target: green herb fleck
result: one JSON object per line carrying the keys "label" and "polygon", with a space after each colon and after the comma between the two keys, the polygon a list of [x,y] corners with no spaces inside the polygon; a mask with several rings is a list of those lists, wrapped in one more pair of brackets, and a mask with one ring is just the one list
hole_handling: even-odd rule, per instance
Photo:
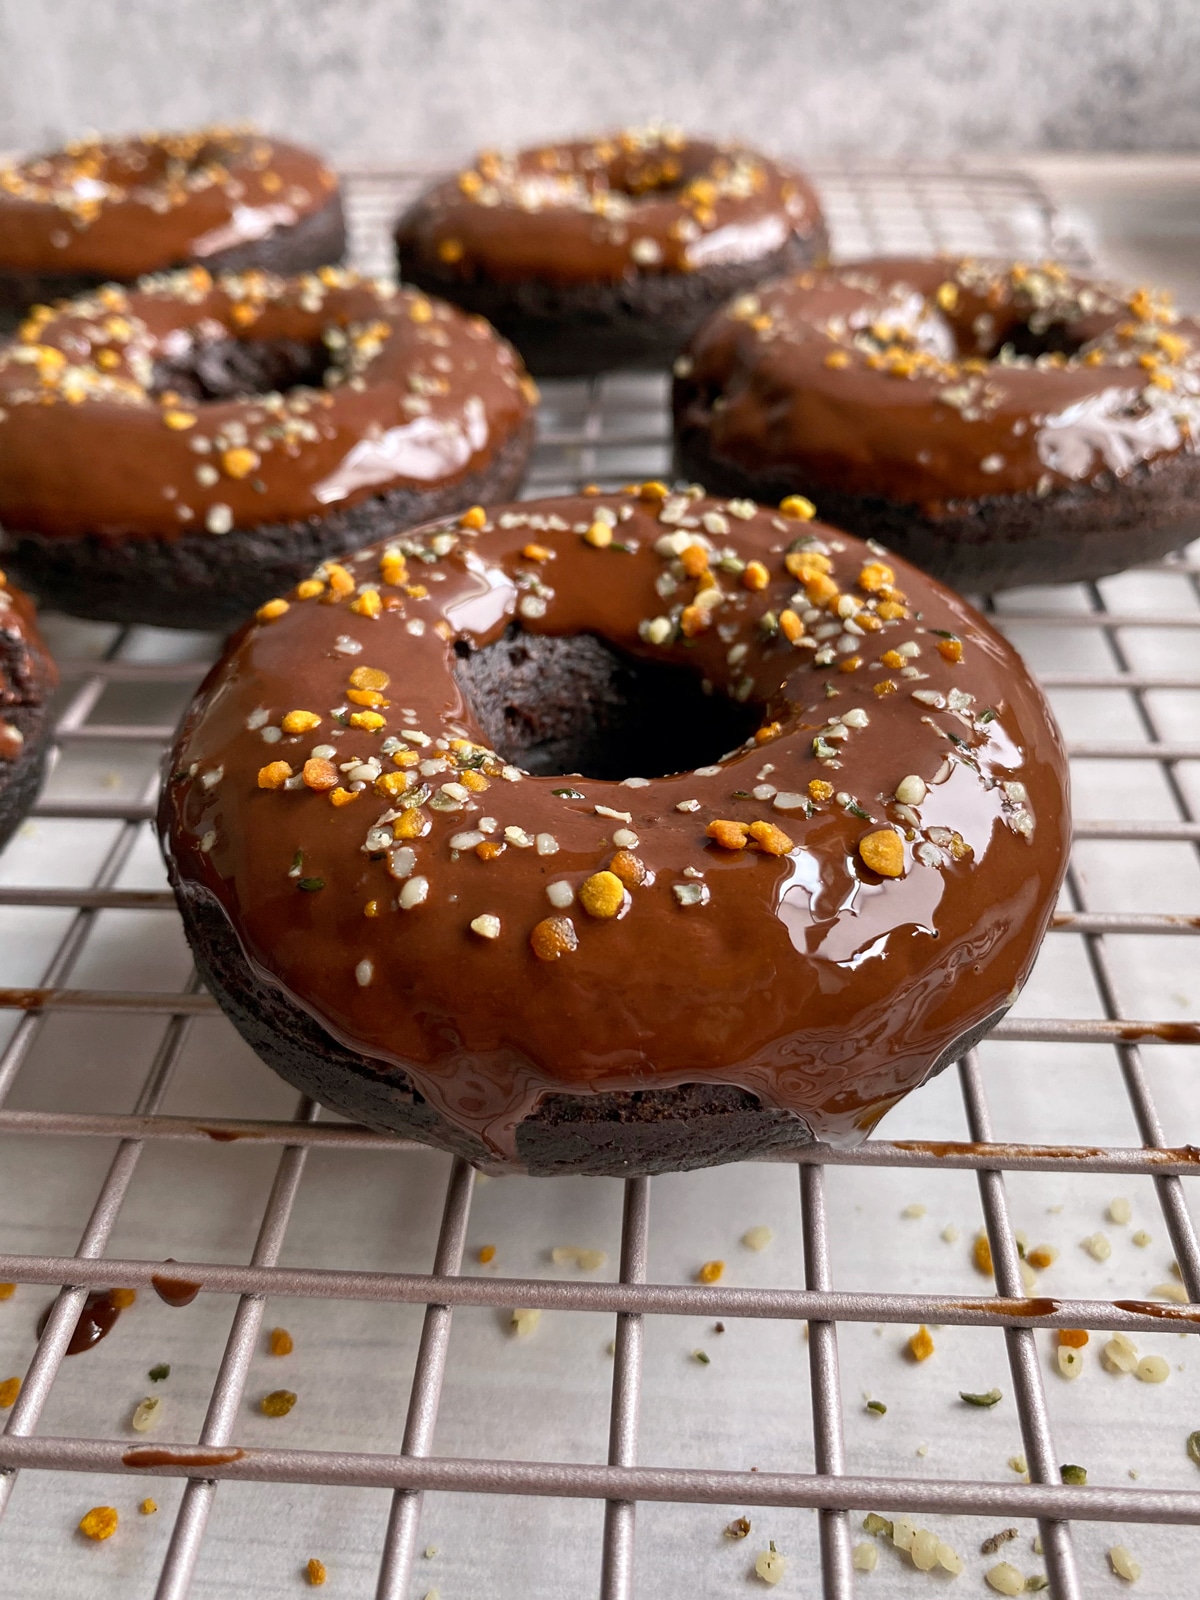
{"label": "green herb fleck", "polygon": [[1071,1464],[1063,1464],[1060,1469],[1062,1483],[1077,1486],[1087,1485],[1087,1470],[1082,1466]]}
{"label": "green herb fleck", "polygon": [[301,891],[308,892],[313,892],[321,890],[325,887],[325,883],[323,879],[318,877],[306,877],[298,879],[298,887]]}
{"label": "green herb fleck", "polygon": [[881,1416],[886,1414],[887,1410],[886,1404],[878,1400],[871,1399],[866,1402],[866,1409]]}
{"label": "green herb fleck", "polygon": [[996,710],[990,707],[984,709],[978,716],[977,720],[981,723],[989,723],[997,718],[998,714]]}
{"label": "green herb fleck", "polygon": [[344,727],[348,726],[348,720],[349,714],[346,709],[341,709],[334,711],[331,715],[333,721]]}
{"label": "green herb fleck", "polygon": [[855,803],[851,803],[844,808],[847,814],[856,816],[861,819],[869,821],[873,820],[868,812],[864,810]]}
{"label": "green herb fleck", "polygon": [[171,1369],[170,1365],[166,1363],[158,1363],[149,1370],[148,1377],[153,1382],[157,1382],[162,1381],[169,1377]]}
{"label": "green herb fleck", "polygon": [[996,1387],[984,1393],[960,1392],[960,1399],[969,1405],[980,1408],[991,1408],[1000,1402],[1002,1398],[1002,1392]]}
{"label": "green herb fleck", "polygon": [[1191,1433],[1188,1437],[1186,1447],[1188,1457],[1200,1468],[1200,1429]]}
{"label": "green herb fleck", "polygon": [[893,1522],[873,1512],[867,1514],[864,1519],[863,1526],[864,1531],[871,1535],[882,1533],[890,1539],[893,1534]]}
{"label": "green herb fleck", "polygon": [[752,797],[749,791],[739,790],[733,790],[733,798],[743,799],[747,799]]}
{"label": "green herb fleck", "polygon": [[946,640],[958,640],[959,636],[952,632],[934,628],[927,630],[931,633]]}
{"label": "green herb fleck", "polygon": [[552,792],[555,796],[562,798],[579,799],[587,798],[583,792],[570,787],[555,788]]}
{"label": "green herb fleck", "polygon": [[693,1350],[693,1359],[697,1362],[704,1365],[710,1364],[711,1359],[707,1352],[702,1349]]}
{"label": "green herb fleck", "polygon": [[1026,1578],[1025,1585],[1026,1592],[1038,1592],[1046,1590],[1050,1585],[1046,1576],[1042,1574],[1033,1574]]}

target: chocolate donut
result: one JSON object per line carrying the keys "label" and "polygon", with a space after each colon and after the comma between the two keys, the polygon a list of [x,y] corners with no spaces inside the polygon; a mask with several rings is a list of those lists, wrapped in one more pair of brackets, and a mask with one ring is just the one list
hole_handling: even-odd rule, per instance
{"label": "chocolate donut", "polygon": [[486,317],[515,344],[536,375],[587,375],[623,366],[666,366],[693,330],[722,300],[771,274],[798,269],[824,257],[828,243],[817,197],[803,176],[751,150],[687,137],[674,131],[655,128],[525,150],[512,157],[483,151],[472,166],[428,190],[399,220],[395,235],[401,278]]}
{"label": "chocolate donut", "polygon": [[241,621],[262,601],[306,575],[316,563],[398,528],[514,491],[524,473],[536,392],[510,347],[483,322],[418,293],[395,291],[336,267],[287,281],[254,271],[213,281],[203,268],[143,280],[134,292],[110,285],[83,299],[30,314],[18,342],[0,348],[0,519],[9,565],[45,602],[78,615],[111,621],[219,628]]}
{"label": "chocolate donut", "polygon": [[944,259],[869,261],[786,278],[735,300],[701,329],[676,365],[675,430],[680,469],[724,492],[771,498],[795,491],[817,497],[825,516],[860,535],[877,539],[938,577],[974,592],[1030,583],[1093,579],[1176,549],[1199,534],[1200,326],[1173,311],[1168,294],[1084,281],[1051,262],[1035,267]]}
{"label": "chocolate donut", "polygon": [[502,1169],[613,1174],[701,1166],[814,1139],[857,1143],[901,1096],[956,1058],[1003,1014],[1030,971],[1065,869],[1069,831],[1065,756],[1049,710],[1012,648],[957,595],[786,503],[777,512],[648,486],[621,493],[528,502],[426,527],[320,573],[238,635],[199,691],[172,753],[158,821],[172,881],[203,978],[244,1037],[285,1078],[343,1112]]}
{"label": "chocolate donut", "polygon": [[31,601],[0,572],[0,850],[6,844],[35,801],[42,782],[51,727],[49,700],[57,679],[57,671],[39,631]]}
{"label": "chocolate donut", "polygon": [[11,328],[29,306],[81,294],[108,281],[130,283],[142,276],[197,262],[214,271],[239,271],[254,267],[291,275],[341,261],[345,247],[345,226],[336,177],[314,153],[243,128],[211,127],[190,132],[80,141],[63,149],[0,166],[0,329]]}

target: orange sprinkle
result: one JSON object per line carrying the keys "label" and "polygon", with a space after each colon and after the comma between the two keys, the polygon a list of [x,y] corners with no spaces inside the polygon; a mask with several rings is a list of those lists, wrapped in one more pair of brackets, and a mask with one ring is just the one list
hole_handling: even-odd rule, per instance
{"label": "orange sprinkle", "polygon": [[296,735],[308,732],[317,727],[321,721],[320,716],[307,710],[296,709],[289,712],[283,717],[281,724],[283,731],[288,734]]}
{"label": "orange sprinkle", "polygon": [[778,737],[782,730],[782,725],[777,721],[773,721],[757,729],[754,736],[756,744],[764,744],[773,740]]}
{"label": "orange sprinkle", "polygon": [[824,573],[813,573],[803,579],[806,592],[811,603],[816,606],[827,605],[838,597],[839,591],[836,582]]}
{"label": "orange sprinkle", "polygon": [[332,761],[321,757],[310,757],[304,764],[302,773],[304,783],[308,788],[320,791],[332,790],[339,782],[337,769]]}
{"label": "orange sprinkle", "polygon": [[703,1284],[710,1284],[718,1282],[722,1277],[726,1263],[722,1260],[711,1260],[701,1265],[696,1274],[696,1281]]}
{"label": "orange sprinkle", "polygon": [[725,850],[742,850],[747,846],[747,825],[736,820],[716,819],[707,824],[706,834]]}
{"label": "orange sprinkle", "polygon": [[669,494],[668,486],[657,480],[648,480],[637,487],[636,492],[639,498],[646,500],[665,500]]}
{"label": "orange sprinkle", "polygon": [[163,412],[162,419],[166,426],[175,431],[184,431],[194,427],[198,419],[195,414],[176,409],[168,409]]}
{"label": "orange sprinkle", "polygon": [[389,686],[390,682],[389,674],[381,669],[376,669],[365,666],[358,666],[349,674],[349,683],[353,689],[383,691]]}
{"label": "orange sprinkle", "polygon": [[687,546],[681,553],[679,557],[685,573],[690,578],[696,579],[703,573],[707,572],[709,565],[709,558],[707,550],[697,542]]}
{"label": "orange sprinkle", "polygon": [[750,839],[765,853],[775,856],[786,855],[793,847],[793,841],[780,829],[771,823],[759,820],[750,824],[747,831]]}
{"label": "orange sprinkle", "polygon": [[12,1298],[16,1290],[16,1284],[11,1282],[2,1282],[0,1285],[0,1302]]}
{"label": "orange sprinkle", "polygon": [[823,802],[833,797],[835,787],[827,781],[814,778],[808,782],[807,789],[809,797],[815,802]]}
{"label": "orange sprinkle", "polygon": [[530,941],[534,953],[540,960],[548,962],[558,960],[563,954],[574,952],[578,947],[578,937],[573,923],[569,917],[551,916],[538,922],[531,932]]}
{"label": "orange sprinkle", "polygon": [[394,798],[402,795],[409,786],[410,780],[407,773],[403,771],[394,771],[382,774],[375,780],[374,789],[381,797]]}
{"label": "orange sprinkle", "polygon": [[1057,1341],[1059,1345],[1071,1348],[1082,1348],[1089,1343],[1089,1335],[1087,1331],[1080,1329],[1071,1329],[1063,1328],[1058,1330]]}
{"label": "orange sprinkle", "polygon": [[269,1351],[272,1356],[281,1357],[291,1354],[294,1349],[294,1341],[289,1332],[280,1326],[271,1330],[269,1337]]}
{"label": "orange sprinkle", "polygon": [[109,1300],[113,1307],[118,1310],[128,1309],[136,1302],[137,1294],[135,1289],[123,1287],[111,1289],[109,1293]]}
{"label": "orange sprinkle", "polygon": [[625,886],[621,879],[610,870],[603,870],[589,876],[579,888],[578,898],[585,911],[592,917],[603,920],[615,917],[625,904]]}
{"label": "orange sprinkle", "polygon": [[378,590],[368,587],[351,602],[349,610],[371,620],[377,620],[382,613],[382,601]]}
{"label": "orange sprinkle", "polygon": [[851,358],[848,352],[836,349],[827,353],[824,359],[824,365],[828,368],[835,369],[843,369],[849,366]]}
{"label": "orange sprinkle", "polygon": [[880,658],[881,664],[891,670],[901,670],[906,663],[906,658],[894,649],[889,649],[882,654]]}
{"label": "orange sprinkle", "polygon": [[908,617],[908,612],[904,605],[892,600],[881,601],[877,608],[877,615],[884,620],[899,620]]}
{"label": "orange sprinkle", "polygon": [[748,562],[741,575],[741,582],[743,587],[751,591],[760,591],[766,588],[769,581],[769,573],[767,568],[761,561],[753,560]]}
{"label": "orange sprinkle", "polygon": [[858,577],[858,584],[866,593],[875,594],[885,587],[891,587],[895,582],[895,573],[891,568],[881,562],[871,562],[864,565]]}
{"label": "orange sprinkle", "polygon": [[350,725],[368,731],[377,731],[386,725],[386,720],[378,711],[367,710],[353,713],[349,719]]}
{"label": "orange sprinkle", "polygon": [[855,672],[861,667],[861,657],[857,655],[852,655],[841,660],[838,664],[838,669],[840,673],[849,674]]}
{"label": "orange sprinkle", "polygon": [[335,563],[329,563],[326,568],[326,576],[332,598],[341,598],[353,592],[355,586],[355,582],[351,574],[345,567]]}
{"label": "orange sprinkle", "polygon": [[816,516],[816,506],[804,496],[798,495],[791,495],[784,498],[780,503],[779,510],[784,517],[793,520],[810,521]]}
{"label": "orange sprinkle", "polygon": [[117,1528],[119,1519],[117,1509],[107,1506],[97,1506],[88,1511],[81,1520],[78,1526],[81,1533],[89,1539],[96,1541],[106,1540],[114,1534]]}
{"label": "orange sprinkle", "polygon": [[385,553],[380,562],[380,575],[383,582],[389,585],[398,586],[404,583],[407,577],[407,565],[403,557],[396,554],[390,555]]}
{"label": "orange sprinkle", "polygon": [[972,1248],[972,1257],[975,1267],[983,1276],[994,1276],[993,1260],[989,1241],[986,1234],[981,1232],[977,1235]]}
{"label": "orange sprinkle", "polygon": [[308,1560],[306,1567],[307,1582],[314,1587],[323,1586],[327,1578],[327,1570],[325,1565],[319,1558],[313,1557]]}
{"label": "orange sprinkle", "polygon": [[646,881],[647,873],[645,866],[641,859],[628,850],[617,850],[610,861],[608,870],[616,876],[626,887],[631,889],[639,886]]}
{"label": "orange sprinkle", "polygon": [[274,1418],[286,1416],[296,1404],[297,1398],[295,1393],[284,1390],[277,1390],[263,1396],[259,1404],[259,1408],[264,1415]]}
{"label": "orange sprinkle", "polygon": [[229,477],[240,480],[245,478],[260,465],[260,457],[254,450],[244,447],[226,449],[221,456],[222,467]]}
{"label": "orange sprinkle", "polygon": [[963,646],[961,640],[954,638],[950,639],[940,639],[937,644],[938,653],[950,664],[959,664],[963,658]]}
{"label": "orange sprinkle", "polygon": [[22,1380],[18,1377],[12,1377],[0,1382],[0,1410],[7,1410],[14,1404],[19,1394]]}
{"label": "orange sprinkle", "polygon": [[285,614],[289,608],[288,602],[281,598],[275,598],[265,603],[256,610],[256,618],[261,622],[267,622],[275,620]]}
{"label": "orange sprinkle", "polygon": [[363,910],[364,917],[373,918],[377,918],[380,914],[380,906],[378,900],[373,899],[365,903]]}
{"label": "orange sprinkle", "polygon": [[447,238],[440,241],[437,246],[437,255],[442,262],[452,266],[462,260],[464,253],[464,248],[461,242],[453,238]]}
{"label": "orange sprinkle", "polygon": [[896,878],[903,876],[904,870],[903,840],[893,828],[882,828],[867,835],[858,842],[858,852],[865,865],[883,877]]}
{"label": "orange sprinkle", "polygon": [[798,614],[789,608],[782,611],[779,616],[779,628],[789,642],[794,644],[800,641],[804,633],[804,626]]}
{"label": "orange sprinkle", "polygon": [[349,689],[346,698],[354,704],[370,708],[376,708],[390,704],[378,690],[366,689]]}
{"label": "orange sprinkle", "polygon": [[480,1246],[477,1252],[477,1258],[480,1263],[486,1265],[491,1263],[496,1257],[497,1251],[495,1245],[489,1245]]}
{"label": "orange sprinkle", "polygon": [[934,1353],[935,1347],[932,1337],[927,1327],[922,1324],[916,1333],[912,1335],[908,1341],[907,1348],[912,1359],[917,1362],[922,1362],[928,1359]]}
{"label": "orange sprinkle", "polygon": [[461,528],[479,531],[485,527],[487,520],[487,512],[483,506],[475,504],[461,514],[458,524]]}
{"label": "orange sprinkle", "polygon": [[349,790],[339,785],[331,791],[330,796],[331,803],[335,806],[340,807],[357,800],[361,791]]}
{"label": "orange sprinkle", "polygon": [[685,637],[691,638],[705,631],[711,626],[712,620],[710,609],[693,604],[685,607],[680,615],[680,628]]}
{"label": "orange sprinkle", "polygon": [[522,554],[525,559],[539,563],[543,563],[551,559],[552,552],[547,547],[531,542],[523,548]]}
{"label": "orange sprinkle", "polygon": [[315,598],[322,594],[326,588],[324,582],[318,579],[307,579],[298,584],[295,591],[296,598],[303,601]]}
{"label": "orange sprinkle", "polygon": [[152,1498],[146,1497],[139,1505],[139,1510],[142,1515],[150,1515],[155,1514],[158,1510],[157,1504]]}
{"label": "orange sprinkle", "polygon": [[881,697],[895,693],[897,687],[895,683],[892,679],[888,678],[879,681],[873,685],[873,692],[876,696]]}
{"label": "orange sprinkle", "polygon": [[392,822],[393,838],[406,840],[422,837],[429,831],[431,824],[429,819],[418,807],[410,807]]}
{"label": "orange sprinkle", "polygon": [[832,563],[829,557],[818,551],[812,550],[791,550],[785,556],[784,564],[789,574],[802,580],[813,573],[831,573]]}
{"label": "orange sprinkle", "polygon": [[504,853],[506,846],[502,841],[483,840],[475,848],[475,852],[478,858],[484,861],[491,861],[496,859]]}
{"label": "orange sprinkle", "polygon": [[266,764],[260,768],[257,777],[258,788],[272,790],[281,788],[288,778],[292,776],[293,770],[288,762],[281,760],[277,760]]}

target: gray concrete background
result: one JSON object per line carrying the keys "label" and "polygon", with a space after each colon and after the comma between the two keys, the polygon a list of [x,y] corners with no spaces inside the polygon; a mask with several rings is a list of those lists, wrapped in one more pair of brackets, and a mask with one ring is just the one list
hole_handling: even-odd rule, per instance
{"label": "gray concrete background", "polygon": [[663,116],[695,129],[740,134],[778,151],[889,156],[1049,150],[1183,150],[1200,148],[1200,0],[696,0],[575,0],[130,0],[0,0],[0,148],[44,147],[85,129],[183,126],[216,119],[246,119],[317,144],[338,157],[444,161],[486,143],[510,144]]}

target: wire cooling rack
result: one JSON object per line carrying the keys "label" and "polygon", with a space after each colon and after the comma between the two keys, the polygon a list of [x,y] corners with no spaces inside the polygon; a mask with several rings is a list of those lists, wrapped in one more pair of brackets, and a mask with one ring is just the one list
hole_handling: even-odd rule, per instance
{"label": "wire cooling rack", "polygon": [[[1185,1340],[1200,1318],[1200,1253],[1185,1190],[1200,1170],[1195,955],[1200,922],[1200,563],[1184,556],[1099,585],[1008,595],[995,611],[1051,692],[1071,746],[1078,822],[1068,887],[1031,985],[982,1049],[914,1096],[858,1151],[803,1150],[717,1171],[648,1180],[482,1180],[465,1164],[348,1124],[295,1097],[252,1058],[195,982],[149,831],[158,760],[216,644],[211,637],[47,621],[64,673],[52,776],[35,814],[0,861],[0,1009],[0,1277],[19,1286],[0,1307],[0,1366],[23,1380],[0,1437],[0,1569],[6,1596],[259,1596],[301,1592],[310,1556],[326,1562],[331,1596],[723,1595],[763,1585],[754,1563],[774,1543],[786,1564],[779,1594],[910,1594],[950,1580],[860,1531],[863,1512],[910,1515],[960,1551],[972,1591],[1001,1559],[1061,1600],[1120,1589],[1108,1549],[1127,1544],[1144,1569],[1139,1593],[1174,1599],[1194,1589],[1200,1485],[1184,1444],[1200,1413]],[[955,250],[1087,260],[1034,184],[1018,174],[840,166],[817,171],[838,252]],[[547,384],[530,494],[663,473],[669,456],[664,381],[620,375],[592,384]],[[367,168],[350,175],[351,219],[359,263],[386,267],[385,223],[417,176]],[[85,1355],[64,1357],[87,1292],[114,1284],[140,1291],[107,1341]],[[1103,1371],[1104,1329],[1171,1357],[1162,1388]],[[149,1285],[165,1258],[206,1292],[186,1311],[159,1305]],[[1053,1329],[1092,1329],[1082,1380],[1060,1377]],[[74,1533],[81,1513],[100,1502],[119,1509],[119,1532],[101,1546]],[[1030,1292],[1020,1224],[1062,1251]],[[132,1405],[153,1390],[166,1417],[154,1435],[130,1431]],[[261,1393],[286,1386],[300,1396],[287,1418],[265,1419]],[[281,1360],[263,1348],[273,1319],[295,1333],[296,1353]],[[919,1365],[904,1358],[909,1334],[930,1326],[936,1355]],[[983,1227],[995,1284],[976,1273],[971,1239]],[[524,1338],[508,1326],[513,1307],[546,1313]],[[613,1265],[571,1254],[576,1241],[609,1246]],[[729,1258],[719,1282],[695,1281],[708,1258]],[[1087,1466],[1087,1485],[1061,1482],[1064,1461]],[[958,1399],[1001,1387],[994,1411]],[[166,1357],[173,1372],[157,1386],[146,1373]],[[989,1555],[981,1539],[1013,1533]]]}

